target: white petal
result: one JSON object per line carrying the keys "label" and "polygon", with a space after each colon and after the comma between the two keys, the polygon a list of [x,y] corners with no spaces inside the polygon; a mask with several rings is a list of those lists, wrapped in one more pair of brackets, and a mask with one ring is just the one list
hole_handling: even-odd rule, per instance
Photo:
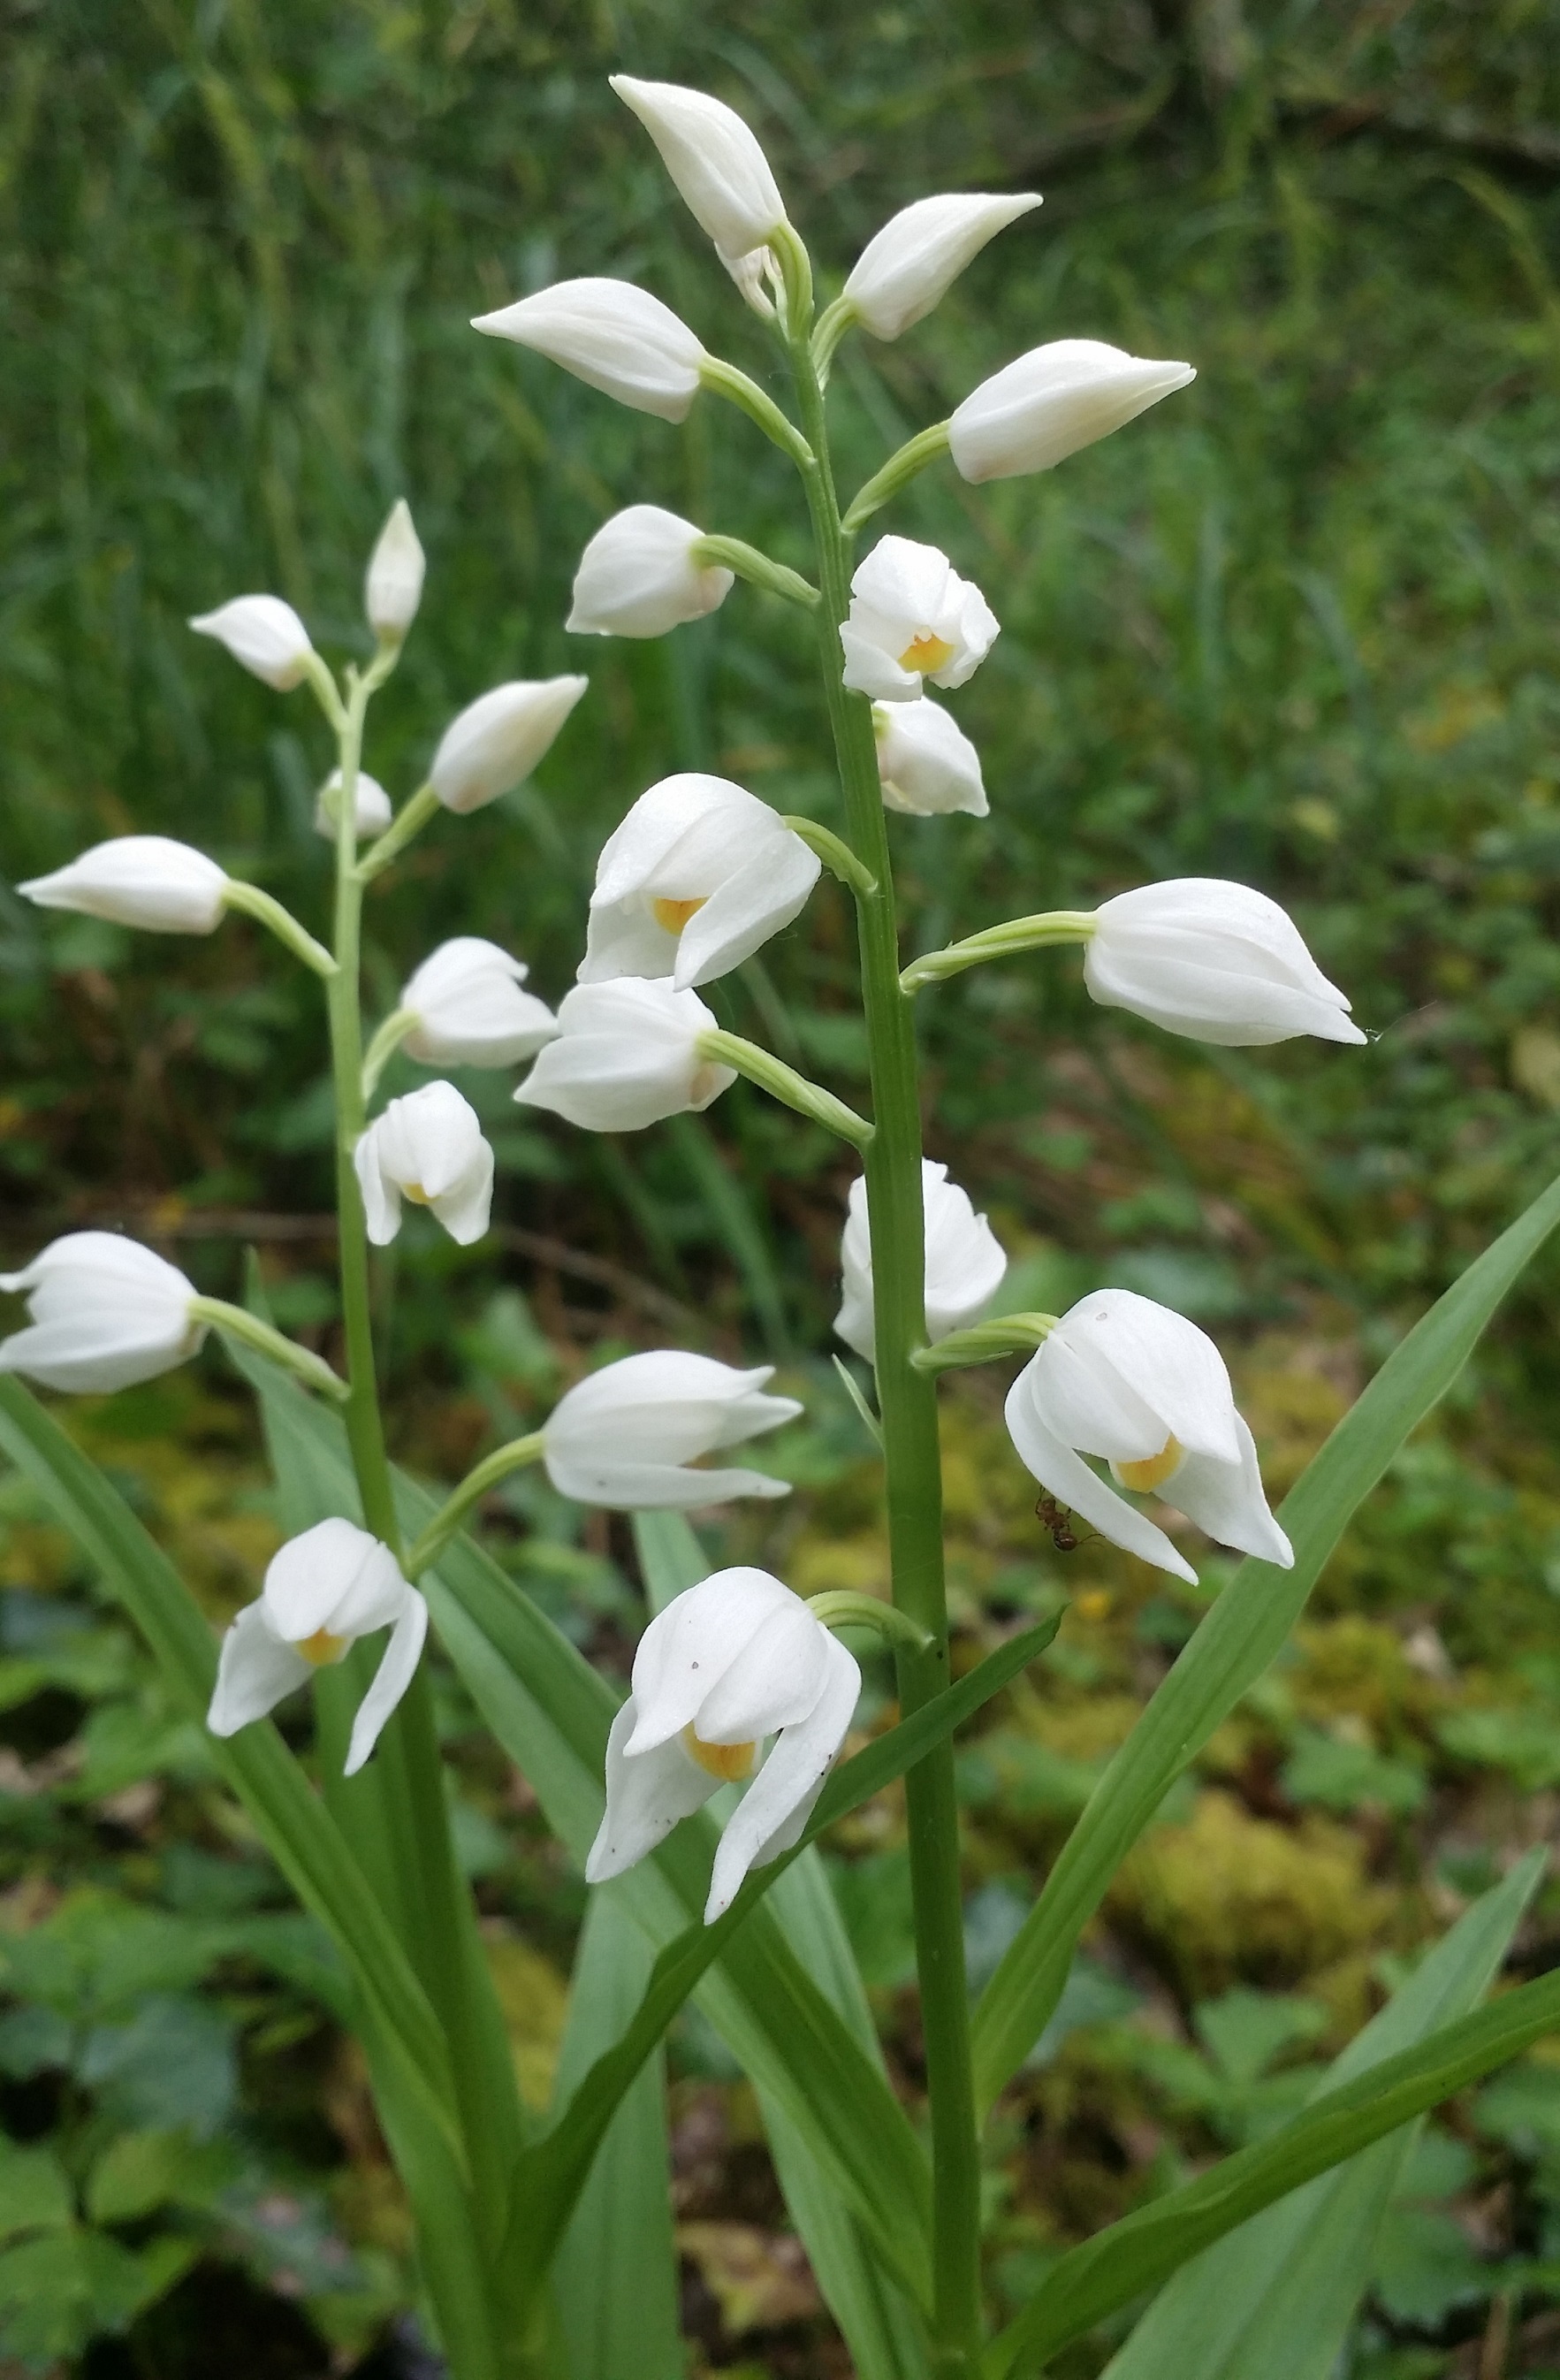
{"label": "white petal", "polygon": [[636,1724],[636,1707],[632,1695],[616,1716],[609,1737],[606,1760],[606,1812],[586,1864],[587,1882],[599,1885],[622,1873],[659,1845],[681,1819],[700,1808],[719,1789],[720,1781],[690,1759],[676,1738],[631,1760],[624,1757],[624,1747]]}
{"label": "white petal", "polygon": [[925,697],[920,701],[894,703],[875,710],[874,720],[880,781],[886,808],[924,817],[958,811],[983,818],[989,811],[977,749],[942,706]]}
{"label": "white petal", "polygon": [[1042,203],[1038,195],[996,196],[981,193],[931,195],[902,209],[870,240],[847,279],[843,293],[866,328],[880,339],[892,340],[930,312],[956,277],[997,232]]}
{"label": "white petal", "polygon": [[834,1638],[828,1638],[827,1675],[817,1705],[804,1720],[783,1730],[724,1830],[716,1855],[704,1922],[712,1923],[729,1906],[751,1867],[776,1856],[797,1839],[812,1812],[848,1730],[860,1694],[860,1670],[853,1657]]}
{"label": "white petal", "polygon": [[397,1188],[384,1174],[379,1160],[377,1141],[372,1125],[359,1138],[354,1150],[354,1165],[363,1200],[368,1238],[374,1245],[386,1245],[394,1240],[401,1224],[401,1202]]}
{"label": "white petal", "polygon": [[778,1609],[757,1626],[697,1708],[694,1722],[696,1734],[707,1743],[732,1744],[758,1741],[808,1717],[824,1686],[828,1647],[835,1640],[794,1595],[790,1604]]}
{"label": "white petal", "polygon": [[[357,839],[379,834],[390,825],[393,813],[392,800],[381,784],[366,771],[359,769],[355,780],[355,829]],[[314,817],[315,831],[327,840],[334,841],[336,833],[337,802],[341,783],[340,768],[333,771],[317,794]]]}
{"label": "white petal", "polygon": [[1252,1433],[1238,1413],[1235,1425],[1240,1444],[1239,1461],[1231,1463],[1205,1454],[1190,1454],[1159,1491],[1162,1500],[1181,1511],[1212,1538],[1287,1570],[1294,1565],[1292,1546],[1268,1508]]}
{"label": "white petal", "polygon": [[380,638],[397,641],[405,637],[418,611],[425,572],[425,557],[405,499],[399,499],[392,509],[370,557],[365,579],[365,610],[369,625]]}
{"label": "white petal", "polygon": [[957,470],[970,482],[1049,468],[1077,450],[1114,431],[1166,395],[1188,384],[1196,375],[1190,364],[1136,358],[1102,342],[1073,339],[1049,343],[1022,356],[981,384],[957,407],[949,423],[949,451]]}
{"label": "white petal", "polygon": [[866,695],[875,701],[907,702],[922,699],[923,680],[920,674],[904,670],[887,650],[847,621],[839,630],[844,662],[842,683],[848,688]]}
{"label": "white petal", "polygon": [[484,1138],[479,1152],[457,1182],[429,1201],[433,1214],[457,1245],[469,1245],[483,1237],[489,1229],[495,1169],[494,1152]]}
{"label": "white petal", "polygon": [[83,914],[137,929],[182,934],[204,934],[213,931],[223,918],[228,878],[207,856],[182,843],[160,836],[126,836],[94,846],[53,874],[19,884],[17,891],[37,905]]}
{"label": "white petal", "polygon": [[261,1606],[257,1601],[241,1610],[223,1638],[216,1682],[206,1722],[212,1734],[225,1739],[267,1713],[311,1675],[310,1663],[289,1645],[279,1641],[267,1626]]}
{"label": "white petal", "polygon": [[466,815],[496,799],[526,779],[539,763],[588,686],[582,675],[562,675],[545,682],[516,681],[499,686],[473,701],[446,727],[431,763],[429,781],[441,804],[454,814]]}
{"label": "white petal", "polygon": [[1076,1451],[1047,1429],[1034,1414],[1023,1372],[1010,1391],[1004,1409],[1009,1432],[1022,1461],[1044,1488],[1114,1543],[1192,1585],[1197,1576],[1162,1531],[1103,1483]]}
{"label": "white petal", "polygon": [[383,1726],[405,1693],[417,1670],[427,1631],[428,1608],[423,1597],[414,1589],[408,1589],[377,1673],[356,1715],[344,1771],[345,1777],[356,1775],[370,1756]]}
{"label": "white petal", "polygon": [[295,610],[281,600],[266,593],[235,598],[213,612],[189,620],[191,630],[220,641],[238,662],[278,691],[290,691],[304,678],[312,650],[307,631]]}
{"label": "white petal", "polygon": [[612,89],[641,120],[656,144],[670,176],[698,224],[724,254],[735,258],[762,245],[786,220],[783,202],[760,143],[742,117],[712,95],[673,84],[641,80],[621,74],[609,78]]}
{"label": "white petal", "polygon": [[704,533],[695,525],[659,507],[643,504],[629,507],[607,521],[585,548],[574,582],[573,606],[565,626],[572,632],[644,638],[658,637],[717,609],[736,581],[729,569],[695,564],[691,550]]}
{"label": "white petal", "polygon": [[716,890],[685,926],[680,939],[673,983],[679,989],[709,982],[735,968],[800,915],[822,870],[818,857],[795,833],[784,829],[768,833],[748,859]]}
{"label": "white petal", "polygon": [[713,1687],[767,1620],[799,1601],[771,1574],[744,1565],[716,1572],[673,1598],[647,1627],[635,1653],[632,1685],[639,1718],[626,1755],[631,1757],[670,1739],[693,1721]]}
{"label": "white petal", "polygon": [[286,1541],[272,1560],[265,1575],[262,1601],[269,1624],[280,1638],[296,1644],[323,1630],[334,1635],[353,1636],[390,1623],[408,1589],[389,1549],[367,1531],[344,1518],[332,1516]]}
{"label": "white petal", "polygon": [[191,1328],[188,1308],[196,1292],[186,1277],[151,1250],[112,1232],[79,1232],[54,1241],[22,1272],[0,1277],[0,1290],[28,1293],[31,1326],[0,1342],[0,1370],[19,1372],[63,1391],[106,1392],[155,1377],[196,1353],[206,1336],[204,1327]]}
{"label": "white petal", "polygon": [[678,423],[684,419],[699,389],[704,348],[686,324],[649,292],[618,280],[596,277],[563,282],[474,321],[473,327],[488,334],[510,339],[546,356],[586,382],[630,407]]}
{"label": "white petal", "polygon": [[[1238,1459],[1237,1416],[1227,1371],[1214,1342],[1191,1321],[1153,1300],[1121,1288],[1093,1293],[1071,1307],[1053,1338],[1074,1351],[1097,1375],[1107,1366],[1122,1388],[1142,1400],[1189,1451],[1207,1452],[1228,1462]],[[1113,1455],[1115,1449],[1098,1445],[1090,1451]]]}

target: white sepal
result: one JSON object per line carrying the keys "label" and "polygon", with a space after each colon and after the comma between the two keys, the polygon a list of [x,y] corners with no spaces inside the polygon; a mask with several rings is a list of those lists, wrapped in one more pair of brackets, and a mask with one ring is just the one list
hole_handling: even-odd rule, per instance
{"label": "white sepal", "polygon": [[220,642],[247,670],[279,691],[290,691],[302,682],[314,649],[298,613],[283,600],[265,593],[235,598],[211,613],[190,618],[189,628]]}
{"label": "white sepal", "polygon": [[525,780],[543,758],[589,684],[586,676],[567,674],[544,682],[514,681],[494,687],[464,709],[444,731],[429,771],[429,783],[444,808],[464,816],[488,805]]}
{"label": "white sepal", "polygon": [[392,1101],[359,1138],[355,1152],[355,1166],[363,1196],[369,1237],[376,1245],[389,1245],[400,1231],[402,1199],[429,1208],[457,1245],[467,1245],[483,1236],[489,1226],[494,1170],[493,1154],[472,1107],[453,1086],[441,1080]]}
{"label": "white sepal", "polygon": [[0,1342],[0,1370],[22,1373],[49,1388],[68,1392],[108,1392],[151,1378],[194,1355],[206,1337],[204,1328],[191,1323],[189,1308],[196,1293],[191,1281],[154,1252],[115,1233],[90,1231],[67,1235],[51,1243],[25,1269],[0,1277],[0,1291],[29,1295],[30,1326]]}
{"label": "white sepal", "polygon": [[914,700],[875,705],[873,718],[884,805],[890,810],[925,817],[959,811],[984,818],[989,808],[977,749],[949,712],[928,697]]}
{"label": "white sepal", "polygon": [[[393,818],[392,799],[380,783],[359,768],[355,783],[355,832],[358,840],[383,832]],[[335,841],[341,772],[337,767],[320,786],[316,801],[314,822],[316,832],[330,841]]]}
{"label": "white sepal", "polygon": [[711,613],[723,601],[735,581],[731,570],[697,564],[691,551],[704,533],[694,525],[657,505],[636,504],[609,519],[586,546],[574,578],[572,609],[565,625],[570,632],[643,638],[659,637],[676,626]]}
{"label": "white sepal", "polygon": [[819,859],[769,807],[728,779],[687,771],[662,781],[638,798],[601,851],[590,907],[587,952],[577,973],[580,983],[601,983],[625,977],[670,978],[678,990],[707,982],[731,971],[798,915],[821,873]]}
{"label": "white sepal", "polygon": [[865,328],[881,340],[891,341],[932,310],[956,277],[997,232],[1043,203],[1038,194],[998,195],[960,193],[930,196],[913,202],[891,218],[867,244],[847,279],[842,293]]}
{"label": "white sepal", "polygon": [[[932,1344],[979,1318],[1000,1285],[1009,1262],[985,1215],[975,1213],[967,1193],[948,1180],[947,1165],[923,1160],[922,1173],[925,1244],[925,1328]],[[841,1245],[842,1303],[833,1327],[837,1335],[869,1362],[875,1360],[875,1317],[871,1245],[865,1176],[853,1183]]]}
{"label": "white sepal", "polygon": [[763,149],[744,120],[725,103],[707,93],[673,84],[640,80],[622,74],[610,77],[611,86],[647,129],[679,193],[726,262],[762,247],[787,218],[784,204]]}
{"label": "white sepal", "polygon": [[972,483],[1046,469],[1126,424],[1165,396],[1189,384],[1197,376],[1190,363],[1139,359],[1102,342],[1073,338],[1046,344],[1019,358],[981,384],[956,408],[949,422],[949,455],[961,476]]}
{"label": "white sepal", "polygon": [[618,981],[578,985],[563,997],[557,1015],[558,1036],[541,1050],[529,1075],[514,1095],[522,1103],[550,1110],[587,1130],[635,1131],[675,1113],[703,1111],[735,1080],[734,1070],[705,1060],[697,1047],[700,1035],[716,1029],[717,1020],[693,990],[675,990],[669,980],[625,978]]}
{"label": "white sepal", "polygon": [[356,1716],[344,1773],[351,1777],[368,1761],[386,1720],[407,1689],[420,1656],[429,1619],[424,1597],[405,1580],[389,1548],[345,1519],[331,1518],[284,1544],[267,1569],[260,1597],[239,1613],[224,1638],[207,1725],[219,1737],[228,1737],[264,1715],[318,1669],[341,1661],[356,1640],[389,1626],[393,1633],[375,1677]]}
{"label": "white sepal", "polygon": [[960,686],[971,677],[999,633],[998,623],[979,589],[958,576],[939,549],[895,536],[885,536],[859,565],[852,580],[852,603],[840,633],[845,663],[843,684],[881,702],[911,701],[922,698],[926,681],[943,687]]}
{"label": "white sepal", "polygon": [[656,297],[634,285],[611,278],[587,277],[554,285],[510,306],[473,321],[476,330],[530,347],[623,404],[676,423],[684,419],[699,389],[705,349],[689,327]]}
{"label": "white sepal", "polygon": [[1157,1494],[1222,1542],[1284,1568],[1292,1567],[1292,1548],[1267,1507],[1250,1432],[1235,1406],[1227,1372],[1214,1342],[1187,1318],[1131,1291],[1112,1289],[1093,1293],[1072,1306],[1014,1382],[1004,1410],[1016,1451],[1043,1487],[1111,1541],[1191,1583],[1196,1574],[1162,1531],[1091,1471],[1084,1455],[1104,1459],[1123,1486]]}
{"label": "white sepal", "polygon": [[380,639],[397,642],[405,638],[418,611],[426,566],[425,556],[405,499],[399,499],[392,509],[371,555],[365,578],[365,612],[369,623]]}
{"label": "white sepal", "polygon": [[456,937],[440,945],[419,966],[402,990],[399,1006],[417,1014],[417,1022],[400,1046],[418,1063],[502,1068],[533,1056],[557,1031],[556,1020],[544,1003],[520,988],[528,973],[526,965],[490,941],[473,937]]}
{"label": "white sepal", "polygon": [[802,1413],[797,1401],[763,1393],[774,1367],[740,1371],[704,1355],[678,1351],[655,1351],[631,1355],[586,1377],[565,1393],[544,1427],[545,1463],[554,1488],[574,1500],[614,1510],[692,1509],[748,1496],[773,1498],[790,1493],[786,1483],[747,1468],[694,1469],[702,1459],[775,1428]]}
{"label": "white sepal", "polygon": [[1367,1037],[1348,1019],[1348,999],[1320,972],[1294,922],[1277,904],[1253,888],[1227,880],[1195,879],[1166,880],[1116,895],[1100,905],[1084,959],[1085,986],[1096,1002],[1130,1010],[1169,1031],[1222,1046],[1264,1046],[1305,1034],[1341,1043],[1360,1044]]}
{"label": "white sepal", "polygon": [[222,919],[228,879],[215,862],[189,845],[164,837],[133,835],[101,843],[52,874],[18,885],[18,892],[40,906],[79,913],[128,927],[172,933],[202,934],[213,931]]}

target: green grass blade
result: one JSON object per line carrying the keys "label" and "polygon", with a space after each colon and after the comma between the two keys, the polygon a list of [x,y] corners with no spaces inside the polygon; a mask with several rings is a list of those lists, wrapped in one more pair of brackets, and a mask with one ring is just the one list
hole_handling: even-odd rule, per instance
{"label": "green grass blade", "polygon": [[1312,1462],[1281,1508],[1297,1559],[1290,1572],[1248,1558],[1208,1613],[1102,1777],[1051,1872],[1044,1891],[991,1978],[976,2011],[973,2034],[977,2083],[983,2104],[989,2105],[1029,2052],[1057,2006],[1078,1939],[1123,1860],[1173,1783],[1279,1650],[1353,1512],[1380,1478],[1404,1441],[1449,1388],[1506,1292],[1560,1220],[1558,1180],[1444,1294],[1393,1353]]}
{"label": "green grass blade", "polygon": [[[1108,2368],[1105,2380],[1328,2380],[1367,2280],[1377,2233],[1413,2145],[1417,2128],[1409,2126],[1290,2194],[1177,2271]],[[1316,2096],[1347,2082],[1469,2010],[1488,1989],[1545,1869],[1547,1853],[1532,1851],[1502,1882],[1477,1900],[1336,2061]]]}

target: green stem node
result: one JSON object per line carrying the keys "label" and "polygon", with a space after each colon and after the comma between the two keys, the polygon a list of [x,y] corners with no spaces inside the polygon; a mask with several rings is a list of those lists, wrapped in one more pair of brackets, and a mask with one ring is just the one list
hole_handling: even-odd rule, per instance
{"label": "green stem node", "polygon": [[731,1067],[783,1103],[865,1151],[874,1138],[874,1126],[838,1099],[756,1045],[721,1029],[702,1032],[697,1038],[698,1055],[708,1062]]}

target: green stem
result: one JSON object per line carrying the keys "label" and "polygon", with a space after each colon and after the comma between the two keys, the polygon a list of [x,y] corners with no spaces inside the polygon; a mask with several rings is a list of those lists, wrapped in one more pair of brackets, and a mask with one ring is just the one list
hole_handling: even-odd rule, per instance
{"label": "green stem", "polygon": [[828,1590],[806,1599],[812,1616],[827,1628],[854,1627],[873,1630],[890,1643],[922,1654],[930,1647],[927,1633],[900,1609],[866,1593],[851,1590]]}
{"label": "green stem", "polygon": [[422,829],[438,814],[442,806],[431,785],[425,783],[405,805],[393,822],[355,865],[354,871],[360,887],[369,882],[400,854]]}
{"label": "green stem", "polygon": [[905,443],[857,492],[841,523],[847,535],[855,533],[866,520],[915,476],[949,450],[949,425],[946,420],[929,427]]}
{"label": "green stem", "polygon": [[768,395],[758,384],[732,364],[707,355],[698,368],[702,386],[724,396],[744,411],[804,473],[813,468],[815,456],[806,440]]}
{"label": "green stem", "polygon": [[841,295],[826,307],[812,334],[811,347],[813,367],[821,386],[827,386],[833,358],[841,341],[859,319],[854,300]]}
{"label": "green stem", "polygon": [[707,1062],[731,1067],[788,1106],[865,1151],[874,1138],[874,1126],[840,1099],[756,1044],[721,1029],[702,1032],[697,1038],[698,1054]]}
{"label": "green stem", "polygon": [[950,1334],[937,1344],[921,1349],[913,1359],[917,1370],[933,1375],[945,1370],[979,1365],[1018,1353],[1034,1354],[1057,1326],[1058,1318],[1046,1314],[1029,1313],[1000,1317]]}
{"label": "green stem", "polygon": [[189,1302],[190,1319],[209,1323],[248,1345],[294,1374],[310,1387],[334,1401],[345,1402],[350,1394],[349,1387],[322,1358],[297,1344],[247,1310],[221,1300],[198,1296]]}
{"label": "green stem", "polygon": [[404,1575],[414,1581],[429,1566],[461,1524],[466,1512],[500,1482],[514,1471],[541,1460],[545,1452],[545,1433],[538,1432],[501,1447],[475,1466],[441,1508],[410,1549],[403,1565]]}
{"label": "green stem", "polygon": [[1095,912],[1056,911],[1008,920],[915,960],[901,973],[901,989],[908,997],[930,983],[947,978],[975,965],[1018,954],[1040,947],[1089,942],[1096,929]]}
{"label": "green stem", "polygon": [[[926,1633],[927,1648],[896,1655],[901,1707],[913,1713],[949,1684],[949,1661],[936,1385],[912,1361],[925,1341],[922,1141],[913,1006],[901,996],[893,880],[869,703],[844,689],[839,628],[849,610],[850,554],[830,473],[823,392],[805,340],[792,332],[792,355],[802,419],[815,461],[802,472],[814,527],[822,601],[816,616],[824,684],[845,800],[850,842],[876,888],[858,899],[858,926],[876,1127],[865,1159],[873,1268],[877,1391],[882,1425],[894,1604]],[[983,2347],[980,2271],[980,2158],[972,2071],[961,1907],[959,1825],[951,1748],[945,1742],[906,1776],[914,1921],[934,2161],[934,2349],[938,2374],[975,2380]]]}
{"label": "green stem", "polygon": [[372,1037],[363,1061],[361,1072],[362,1089],[365,1105],[372,1097],[385,1066],[396,1050],[419,1022],[418,1012],[400,1007],[384,1019]]}
{"label": "green stem", "polygon": [[804,577],[741,540],[719,534],[699,537],[691,549],[691,557],[698,567],[726,567],[749,583],[804,608],[815,607],[819,600],[817,590]]}
{"label": "green stem", "polygon": [[272,895],[246,880],[228,879],[224,895],[224,906],[249,915],[261,923],[304,964],[328,983],[336,973],[336,963],[330,953]]}
{"label": "green stem", "polygon": [[798,814],[785,814],[781,822],[808,845],[839,880],[847,884],[860,898],[869,896],[877,891],[877,881],[849,845],[840,836],[813,820]]}

